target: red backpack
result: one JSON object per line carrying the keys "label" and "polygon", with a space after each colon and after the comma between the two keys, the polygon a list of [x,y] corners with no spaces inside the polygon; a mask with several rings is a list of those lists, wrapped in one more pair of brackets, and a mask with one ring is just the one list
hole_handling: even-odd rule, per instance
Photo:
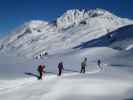
{"label": "red backpack", "polygon": [[38,66],[38,71],[40,71],[40,72],[44,71],[45,65],[42,65],[42,64]]}

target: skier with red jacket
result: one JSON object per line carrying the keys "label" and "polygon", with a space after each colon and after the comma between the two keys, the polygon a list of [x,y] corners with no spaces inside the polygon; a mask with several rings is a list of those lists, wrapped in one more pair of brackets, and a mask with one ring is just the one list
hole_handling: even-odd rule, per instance
{"label": "skier with red jacket", "polygon": [[37,69],[39,73],[39,75],[38,79],[41,80],[42,80],[43,73],[46,71],[44,71],[45,65],[41,64],[37,67],[39,68]]}
{"label": "skier with red jacket", "polygon": [[59,62],[58,67],[58,76],[61,76],[62,72],[63,69],[64,71],[63,63],[61,62]]}

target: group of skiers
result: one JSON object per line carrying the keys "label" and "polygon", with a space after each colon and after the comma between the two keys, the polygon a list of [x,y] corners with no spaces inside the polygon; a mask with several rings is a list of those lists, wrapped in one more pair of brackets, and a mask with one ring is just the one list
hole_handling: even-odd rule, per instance
{"label": "group of skiers", "polygon": [[[41,80],[44,73],[46,73],[45,70],[45,65],[41,64],[38,66],[37,72],[38,70],[39,75],[38,79],[40,79]],[[61,76],[62,72],[63,69],[64,71],[63,62],[59,62],[58,67],[58,76]]]}
{"label": "group of skiers", "polygon": [[[45,65],[41,64],[42,65],[39,65],[37,70],[39,74],[39,75],[38,79],[41,80],[42,80],[42,77],[44,73],[46,73],[45,69]],[[85,73],[86,71],[87,62],[87,58],[85,57],[83,61],[81,63],[81,68],[80,73]],[[63,69],[64,71],[63,62],[59,62],[58,67],[58,76],[61,76]],[[101,70],[101,60],[99,59],[98,58],[97,63],[98,66]]]}

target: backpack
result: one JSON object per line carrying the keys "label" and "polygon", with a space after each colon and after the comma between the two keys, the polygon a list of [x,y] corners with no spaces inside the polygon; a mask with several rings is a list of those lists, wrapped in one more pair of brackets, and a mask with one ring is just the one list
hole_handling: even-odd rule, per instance
{"label": "backpack", "polygon": [[39,71],[43,71],[43,70],[45,67],[45,65],[39,65],[37,70]]}
{"label": "backpack", "polygon": [[85,67],[86,66],[86,62],[84,60],[81,64],[82,67]]}

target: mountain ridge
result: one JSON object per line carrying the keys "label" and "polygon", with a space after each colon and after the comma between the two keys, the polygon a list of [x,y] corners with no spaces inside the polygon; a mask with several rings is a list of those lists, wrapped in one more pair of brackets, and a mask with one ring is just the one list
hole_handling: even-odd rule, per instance
{"label": "mountain ridge", "polygon": [[2,39],[0,43],[1,44],[1,48],[0,50],[7,53],[12,53],[23,56],[33,57],[33,56],[42,54],[46,52],[48,52],[51,54],[53,54],[67,49],[71,49],[85,42],[95,39],[99,38],[104,35],[108,34],[110,32],[127,25],[133,24],[133,21],[129,19],[117,17],[117,16],[105,10],[101,9],[87,10],[84,9],[80,10],[76,9],[74,10],[69,10],[65,12],[62,16],[58,17],[56,21],[52,22],[48,22],[39,20],[32,20],[28,22],[25,23],[18,28],[10,35],[5,38]]}

